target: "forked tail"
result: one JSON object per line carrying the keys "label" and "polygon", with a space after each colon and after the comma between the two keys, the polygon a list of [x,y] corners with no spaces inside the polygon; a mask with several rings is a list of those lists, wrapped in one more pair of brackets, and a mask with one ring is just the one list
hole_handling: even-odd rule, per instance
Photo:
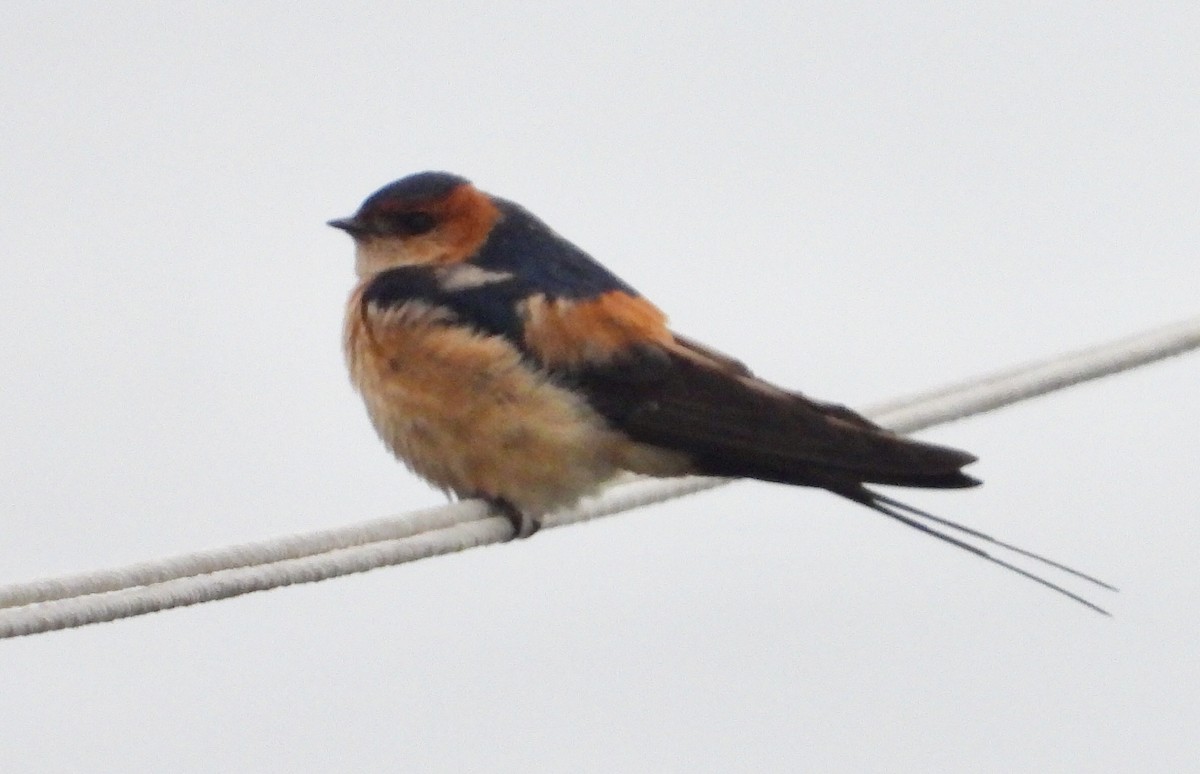
{"label": "forked tail", "polygon": [[934,537],[1053,590],[1103,615],[1111,615],[1108,611],[1079,595],[1043,577],[997,557],[977,546],[938,530],[919,519],[952,529],[988,544],[1008,550],[1084,580],[1107,590],[1117,592],[1117,588],[1095,577],[1033,552],[995,538],[976,530],[883,495],[860,485],[854,488],[839,488],[834,491],[838,494],[868,507],[907,526]]}

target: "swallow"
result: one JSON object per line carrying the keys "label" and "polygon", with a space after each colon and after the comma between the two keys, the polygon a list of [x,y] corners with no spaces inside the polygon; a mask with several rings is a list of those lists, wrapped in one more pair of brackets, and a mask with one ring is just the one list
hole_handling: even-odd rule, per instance
{"label": "swallow", "polygon": [[981,482],[961,470],[977,458],[964,451],[901,437],[841,405],[820,402],[757,378],[743,363],[669,329],[664,313],[621,279],[518,204],[484,193],[463,177],[444,172],[422,172],[392,182],[369,196],[352,216],[327,222],[354,238],[358,281],[348,300],[343,344],[349,373],[378,435],[399,460],[433,485],[458,498],[482,498],[512,522],[516,538],[532,535],[549,512],[572,505],[624,472],[663,477],[694,475],[752,479],[825,489],[1020,574],[1104,613],[1088,600],[931,525],[940,525],[1112,588],[1090,576],[878,493],[867,484],[946,489],[973,487]]}

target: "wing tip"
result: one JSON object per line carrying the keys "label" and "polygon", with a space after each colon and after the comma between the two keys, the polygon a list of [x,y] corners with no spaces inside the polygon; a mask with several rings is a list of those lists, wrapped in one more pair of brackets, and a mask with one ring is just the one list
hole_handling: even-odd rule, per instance
{"label": "wing tip", "polygon": [[984,482],[980,479],[959,471],[939,473],[927,474],[888,475],[868,475],[862,479],[862,483],[866,483],[921,488],[952,489],[964,489],[979,486]]}

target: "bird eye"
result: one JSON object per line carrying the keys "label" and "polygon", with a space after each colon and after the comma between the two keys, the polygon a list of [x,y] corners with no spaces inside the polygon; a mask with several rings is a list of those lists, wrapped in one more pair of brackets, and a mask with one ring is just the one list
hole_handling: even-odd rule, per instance
{"label": "bird eye", "polygon": [[436,224],[436,220],[430,213],[417,211],[390,214],[388,218],[390,230],[397,234],[410,235],[417,235],[426,233],[433,229]]}

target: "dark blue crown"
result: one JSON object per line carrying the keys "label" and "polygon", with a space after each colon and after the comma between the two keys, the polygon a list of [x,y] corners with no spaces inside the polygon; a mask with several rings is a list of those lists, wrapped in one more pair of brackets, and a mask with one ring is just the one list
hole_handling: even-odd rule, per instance
{"label": "dark blue crown", "polygon": [[366,199],[360,208],[360,212],[372,209],[386,202],[390,205],[397,205],[435,200],[447,195],[456,188],[470,182],[464,178],[447,172],[428,171],[411,175],[395,181],[378,190]]}

